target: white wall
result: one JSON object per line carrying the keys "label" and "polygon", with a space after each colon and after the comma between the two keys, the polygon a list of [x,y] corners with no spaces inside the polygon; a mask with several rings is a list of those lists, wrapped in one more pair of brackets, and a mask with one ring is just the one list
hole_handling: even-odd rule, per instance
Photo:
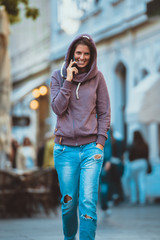
{"label": "white wall", "polygon": [[12,80],[15,81],[21,80],[29,75],[37,72],[43,70],[47,66],[49,61],[50,47],[50,39],[51,31],[50,20],[51,22],[50,13],[50,0],[32,0],[31,5],[38,8],[40,12],[40,16],[34,21],[31,19],[25,18],[22,14],[22,21],[18,23],[11,26],[10,47],[10,51],[12,64],[11,68],[12,72]]}

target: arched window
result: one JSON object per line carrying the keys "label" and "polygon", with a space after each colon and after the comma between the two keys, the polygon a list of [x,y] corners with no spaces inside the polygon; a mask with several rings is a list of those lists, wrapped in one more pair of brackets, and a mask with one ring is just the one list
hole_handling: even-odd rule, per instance
{"label": "arched window", "polygon": [[115,107],[115,119],[119,120],[115,122],[115,130],[119,132],[123,138],[125,140],[126,140],[127,134],[127,129],[125,120],[125,116],[126,98],[126,69],[125,65],[121,62],[119,62],[116,67],[115,70],[115,75],[116,75],[114,87],[114,94],[115,98],[114,100],[115,104],[114,109]]}

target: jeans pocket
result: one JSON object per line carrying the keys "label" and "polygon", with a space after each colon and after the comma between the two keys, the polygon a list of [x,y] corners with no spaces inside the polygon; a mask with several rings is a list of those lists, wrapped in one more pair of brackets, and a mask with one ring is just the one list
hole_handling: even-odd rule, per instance
{"label": "jeans pocket", "polygon": [[97,150],[98,148],[102,153],[103,151],[103,150],[96,146]]}
{"label": "jeans pocket", "polygon": [[89,148],[87,149],[95,149],[100,152],[103,153],[104,153],[104,149],[102,150],[95,145],[97,145],[96,142],[92,142],[92,143],[85,145]]}
{"label": "jeans pocket", "polygon": [[54,146],[54,157],[56,157],[63,153],[65,149],[65,146],[64,145],[56,144]]}

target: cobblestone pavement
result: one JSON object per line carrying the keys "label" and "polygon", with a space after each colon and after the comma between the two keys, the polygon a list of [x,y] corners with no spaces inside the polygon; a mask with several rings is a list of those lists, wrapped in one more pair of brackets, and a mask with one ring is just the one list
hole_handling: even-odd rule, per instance
{"label": "cobblestone pavement", "polygon": [[[98,208],[98,225],[97,229],[96,240],[160,240],[160,205],[150,205],[143,207],[138,206],[132,207],[122,205],[112,208],[112,213],[110,217],[105,217],[102,211]],[[8,219],[0,219],[0,240],[63,240],[61,218],[60,209],[58,209],[58,215],[52,214],[48,217],[42,214],[38,216],[30,218]]]}

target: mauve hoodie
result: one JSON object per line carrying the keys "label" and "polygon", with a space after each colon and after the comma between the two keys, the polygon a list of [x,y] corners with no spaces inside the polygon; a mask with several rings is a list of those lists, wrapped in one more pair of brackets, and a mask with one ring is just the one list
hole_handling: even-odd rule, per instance
{"label": "mauve hoodie", "polygon": [[[65,59],[65,63],[62,68],[61,71],[59,70],[54,71],[51,77],[51,106],[53,111],[57,116],[57,123],[55,131],[55,142],[63,145],[74,146],[78,146],[94,142],[104,145],[107,138],[107,132],[110,127],[110,103],[109,96],[105,80],[101,72],[97,68],[97,52],[95,44],[91,37],[87,34],[83,34],[75,38],[69,47]],[[66,76],[66,68],[68,67],[71,57],[71,51],[73,46],[77,41],[84,37],[90,39],[92,45],[94,50],[92,59],[92,64],[90,70],[86,73],[79,74],[75,75],[71,82],[65,80]]]}

